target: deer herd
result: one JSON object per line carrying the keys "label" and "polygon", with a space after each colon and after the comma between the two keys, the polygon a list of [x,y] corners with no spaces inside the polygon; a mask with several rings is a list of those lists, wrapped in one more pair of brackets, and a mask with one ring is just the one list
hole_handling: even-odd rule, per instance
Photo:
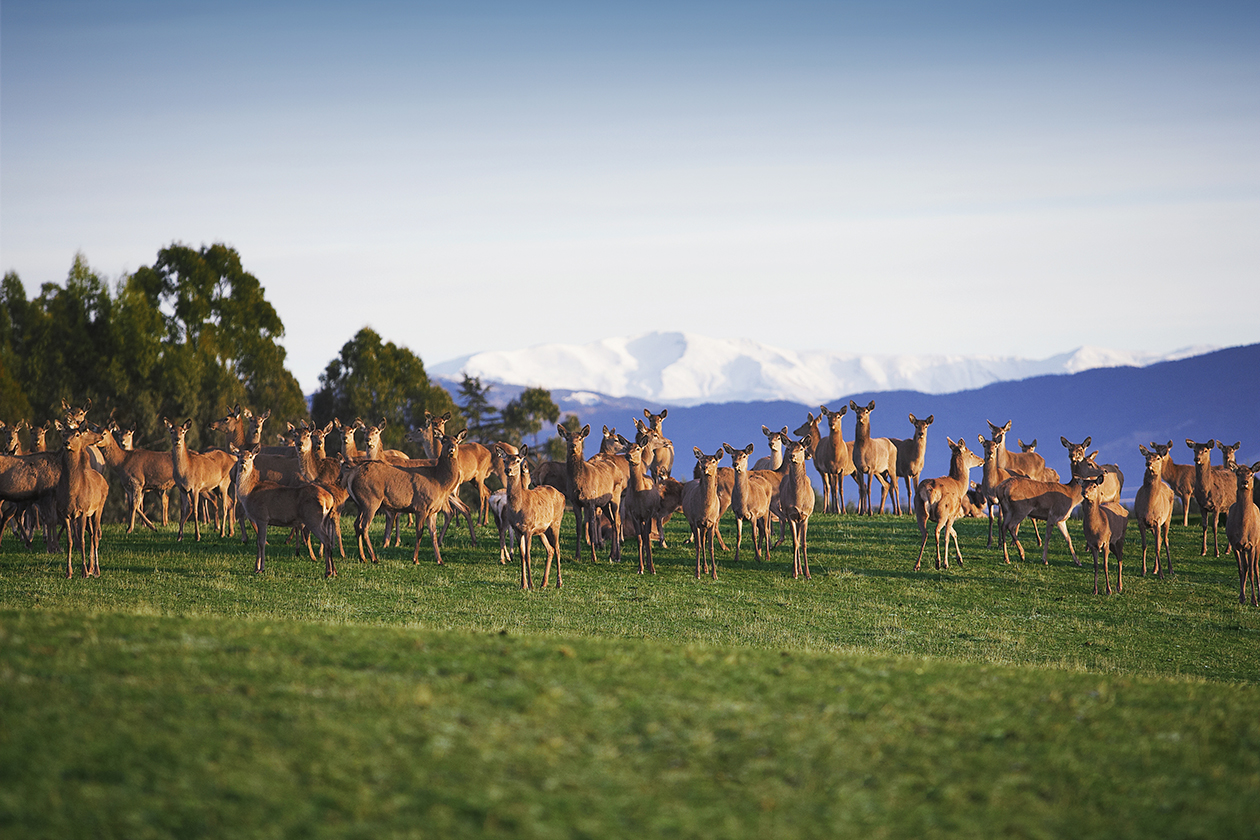
{"label": "deer herd", "polygon": [[[567,508],[575,513],[575,559],[582,560],[584,542],[593,563],[606,545],[610,560],[620,561],[623,539],[635,540],[640,573],[655,574],[653,543],[666,548],[664,522],[680,510],[690,526],[697,576],[718,577],[716,547],[727,550],[718,525],[729,510],[735,521],[735,560],[739,561],[745,521],[750,524],[754,558],[762,562],[791,532],[793,577],[810,577],[807,528],[817,500],[805,461],[820,474],[822,512],[845,513],[843,478],[851,475],[858,489],[857,515],[874,514],[873,486],[880,485],[879,512],[903,513],[900,481],[922,537],[914,568],[919,571],[932,528],[938,569],[948,569],[951,538],[957,564],[963,564],[955,523],[964,516],[988,516],[988,547],[996,524],[1004,562],[1010,563],[1010,542],[1024,560],[1019,525],[1031,519],[1046,564],[1051,528],[1059,530],[1076,565],[1081,565],[1067,527],[1068,516],[1079,507],[1086,546],[1094,558],[1094,593],[1099,593],[1099,554],[1105,593],[1112,593],[1109,557],[1117,558],[1117,591],[1123,591],[1123,551],[1128,523],[1136,522],[1142,545],[1142,575],[1147,573],[1149,531],[1155,575],[1173,571],[1167,542],[1177,498],[1185,527],[1192,498],[1203,517],[1201,553],[1206,556],[1210,518],[1214,554],[1219,557],[1219,517],[1226,514],[1226,550],[1237,557],[1240,603],[1260,606],[1260,512],[1254,478],[1260,466],[1234,463],[1239,444],[1185,439],[1194,463],[1175,464],[1172,442],[1139,447],[1146,470],[1129,510],[1119,503],[1125,477],[1114,464],[1098,464],[1089,437],[1076,444],[1061,436],[1071,471],[1066,484],[1030,443],[1007,449],[1010,421],[977,436],[981,455],[949,437],[950,474],[921,480],[931,417],[908,416],[915,433],[906,439],[872,437],[873,400],[863,407],[852,401],[835,412],[824,406],[791,433],[762,426],[771,454],[749,464],[755,447],[723,445],[711,455],[695,447],[694,479],[683,483],[671,476],[675,448],[662,431],[667,409],[636,419],[633,441],[605,426],[598,453],[584,454],[590,427],[556,429],[567,450],[564,462],[535,459],[528,447],[499,442],[487,447],[445,430],[451,414],[431,415],[404,437],[425,449],[421,460],[381,446],[386,421],[288,425],[284,446],[261,446],[262,426],[269,416],[236,406],[209,428],[226,436],[224,449],[190,450],[185,440],[193,422],[165,422],[170,451],[137,449],[133,430],[87,422],[89,407],[63,403],[63,418],[42,428],[0,423],[0,540],[9,523],[29,547],[35,531],[42,530],[48,552],[61,552],[59,530],[67,536],[67,577],[73,577],[76,546],[85,576],[100,576],[101,517],[112,476],[121,489],[128,534],[137,524],[157,530],[143,509],[145,493],[160,493],[162,526],[168,524],[167,490],[180,488],[179,541],[190,518],[197,541],[205,518],[224,537],[233,537],[238,518],[256,531],[256,571],[263,572],[268,526],[288,528],[314,561],[313,538],[320,543],[326,576],[335,577],[334,551],[344,558],[340,522],[347,500],[355,503],[354,531],[360,562],[378,562],[369,529],[378,511],[385,515],[384,546],[400,545],[401,520],[409,514],[415,521],[414,563],[418,563],[421,533],[427,526],[436,562],[451,519],[463,516],[475,547],[477,525],[493,519],[500,536],[499,562],[519,561],[521,588],[532,590],[531,547],[540,536],[547,559],[541,586],[561,584],[561,524]],[[840,421],[851,410],[856,421],[853,440],[843,440]],[[61,435],[62,449],[49,452],[44,439],[53,426]],[[329,457],[324,438],[337,432],[341,449]],[[476,511],[459,498],[464,484],[476,495]],[[19,433],[26,428],[31,452],[25,451]],[[492,493],[485,483],[493,475],[501,488]],[[1224,466],[1210,463],[1219,448]]]}

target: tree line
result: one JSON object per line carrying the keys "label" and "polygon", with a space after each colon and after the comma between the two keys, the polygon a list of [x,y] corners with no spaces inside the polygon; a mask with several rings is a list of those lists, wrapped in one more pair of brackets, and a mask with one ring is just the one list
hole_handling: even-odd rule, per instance
{"label": "tree line", "polygon": [[60,416],[63,399],[77,405],[91,399],[93,419],[112,415],[124,428],[136,427],[136,446],[165,449],[164,417],[194,420],[188,444],[197,449],[214,444],[207,426],[238,403],[281,420],[267,431],[273,439],[284,421],[308,420],[321,426],[334,418],[386,419],[385,444],[402,449],[405,430],[424,423],[426,412],[453,415],[447,429],[468,429],[473,439],[538,443],[539,430],[558,419],[559,411],[544,388],[530,388],[498,410],[491,404],[488,385],[466,376],[459,390],[460,402],[426,374],[422,360],[407,348],[382,339],[370,326],[360,329],[329,362],[309,403],[285,363],[284,326],[258,278],[245,270],[236,249],[221,243],[194,248],[177,242],[159,251],[155,260],[111,284],[78,253],[63,285],[45,282],[30,300],[17,272],[7,271],[0,287],[0,420],[11,425],[24,420],[36,426]]}

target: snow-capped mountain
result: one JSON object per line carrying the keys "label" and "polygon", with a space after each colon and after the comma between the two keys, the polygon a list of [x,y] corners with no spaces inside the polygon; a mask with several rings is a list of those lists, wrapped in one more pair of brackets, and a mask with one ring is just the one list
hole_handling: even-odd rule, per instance
{"label": "snow-capped mountain", "polygon": [[783,399],[812,405],[856,392],[911,390],[931,394],[944,394],[1048,374],[1075,373],[1091,369],[1128,366],[1138,367],[1200,355],[1215,348],[1191,347],[1164,354],[1118,351],[1088,346],[1040,360],[998,356],[933,355],[927,356],[850,354],[821,351],[789,351],[746,339],[716,339],[684,332],[653,332],[637,336],[610,338],[584,345],[546,344],[520,350],[483,352],[432,365],[429,372],[442,377],[478,376],[487,381],[640,398],[658,403],[686,406],[707,403]]}

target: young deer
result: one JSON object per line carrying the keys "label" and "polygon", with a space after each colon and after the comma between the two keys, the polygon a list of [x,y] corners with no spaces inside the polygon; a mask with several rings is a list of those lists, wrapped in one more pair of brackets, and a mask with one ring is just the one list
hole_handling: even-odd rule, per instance
{"label": "young deer", "polygon": [[752,522],[754,555],[758,561],[769,560],[770,504],[778,489],[779,482],[766,479],[762,474],[748,471],[747,462],[755,447],[750,443],[742,451],[724,443],[722,448],[731,457],[734,480],[732,493],[731,510],[735,513],[737,531],[734,561],[738,562],[742,536],[742,525],[745,520]]}
{"label": "young deer", "polygon": [[1151,443],[1151,448],[1165,459],[1162,471],[1163,480],[1171,487],[1175,495],[1181,503],[1183,515],[1183,527],[1188,527],[1189,503],[1194,496],[1195,468],[1193,463],[1184,465],[1174,463],[1171,454],[1173,443],[1170,439],[1166,444]]}
{"label": "young deer", "polygon": [[[187,449],[186,436],[192,424],[191,418],[181,425],[177,425],[163,418],[172,443],[171,454],[174,482],[188,498],[188,507],[181,515],[177,541],[182,541],[183,531],[188,517],[198,511],[202,494],[211,495],[217,491],[222,501],[224,516],[217,525],[221,537],[226,534],[228,491],[232,468],[237,460],[228,453],[218,450],[196,453]],[[200,541],[199,519],[193,515],[195,539]]]}
{"label": "young deer", "polygon": [[843,493],[843,478],[847,475],[856,474],[851,447],[842,439],[841,420],[848,410],[848,406],[842,406],[839,411],[832,412],[825,405],[821,405],[819,418],[826,418],[829,434],[825,437],[820,437],[813,451],[814,466],[821,476],[823,485],[823,513],[840,513],[844,512]]}
{"label": "young deer", "polygon": [[697,467],[700,477],[684,486],[683,511],[691,527],[695,545],[696,575],[697,580],[702,576],[702,562],[704,573],[709,572],[711,563],[713,580],[717,580],[717,569],[714,551],[714,535],[717,531],[721,510],[717,489],[717,466],[723,455],[723,450],[719,449],[713,456],[708,456],[697,447],[693,447],[693,453],[697,459]]}
{"label": "young deer", "polygon": [[[1056,470],[1046,465],[1042,471],[1040,476],[1040,480],[1056,482],[1060,482],[1060,476]],[[1037,440],[1035,437],[1031,443],[1026,443],[1019,439],[1017,441],[1022,453],[1036,454]]]}
{"label": "young deer", "polygon": [[102,439],[101,433],[91,430],[85,424],[76,427],[63,429],[62,471],[56,494],[59,520],[65,526],[69,545],[67,561],[67,578],[73,577],[73,556],[76,540],[80,546],[84,577],[100,577],[99,546],[101,531],[101,516],[108,493],[108,481],[92,467],[88,449]]}
{"label": "young deer", "polygon": [[[1145,468],[1142,485],[1137,491],[1131,516],[1138,524],[1142,543],[1142,576],[1147,574],[1147,530],[1153,531],[1155,544],[1154,573],[1162,578],[1165,566],[1168,573],[1172,573],[1169,540],[1169,532],[1173,510],[1174,492],[1162,479],[1162,472],[1167,462],[1166,457],[1139,444],[1139,449],[1145,460]],[[1160,558],[1161,543],[1164,551],[1164,562],[1162,568]]]}
{"label": "young deer", "polygon": [[1245,605],[1247,586],[1250,581],[1251,593],[1250,602],[1252,606],[1260,605],[1260,518],[1260,510],[1254,502],[1254,474],[1260,471],[1260,461],[1250,466],[1236,465],[1234,469],[1236,476],[1236,492],[1235,501],[1228,511],[1226,527],[1227,538],[1235,552],[1238,564],[1240,584],[1239,603]]}
{"label": "young deer", "polygon": [[[956,442],[946,437],[952,453],[949,476],[924,480],[918,483],[913,495],[916,520],[922,535],[921,546],[914,570],[919,571],[927,539],[927,523],[929,519],[936,521],[935,537],[936,543],[936,569],[948,568],[949,538],[953,537],[958,563],[961,568],[963,563],[953,523],[963,515],[962,504],[970,485],[969,471],[985,462],[969,449],[961,438]],[[941,531],[945,531],[945,552],[941,551]]]}
{"label": "young deer", "polygon": [[562,586],[561,560],[560,555],[561,525],[565,508],[565,500],[562,494],[552,487],[526,488],[523,472],[529,447],[523,445],[517,453],[511,453],[500,447],[499,452],[504,464],[507,502],[505,518],[517,535],[521,570],[521,589],[532,589],[531,551],[532,541],[535,536],[541,537],[547,557],[543,583],[544,590],[548,585],[553,555],[556,562],[557,588]]}
{"label": "young deer", "polygon": [[1203,443],[1197,443],[1187,438],[1186,445],[1194,451],[1195,475],[1194,497],[1200,508],[1203,534],[1201,555],[1207,556],[1206,540],[1209,514],[1212,518],[1213,541],[1215,556],[1220,557],[1218,540],[1219,518],[1220,514],[1226,511],[1235,499],[1235,476],[1222,468],[1213,468],[1210,464],[1211,453],[1215,447],[1215,440],[1209,440]]}
{"label": "young deer", "polygon": [[802,573],[808,579],[812,579],[808,563],[807,540],[808,521],[815,505],[815,497],[804,462],[809,456],[808,441],[788,441],[785,453],[786,472],[779,487],[779,502],[782,516],[787,519],[792,533],[793,545],[793,578],[798,579]]}
{"label": "young deer", "polygon": [[897,456],[896,465],[896,475],[905,481],[908,500],[914,498],[924,464],[926,448],[926,430],[934,422],[934,415],[930,415],[925,419],[919,420],[912,413],[907,415],[915,430],[912,439],[890,439],[896,449]]}
{"label": "young deer", "polygon": [[1128,512],[1116,502],[1104,500],[1106,480],[1105,474],[1080,478],[1082,497],[1082,523],[1086,544],[1094,559],[1094,595],[1099,594],[1098,583],[1098,554],[1102,552],[1105,587],[1106,594],[1112,594],[1109,573],[1109,552],[1114,554],[1117,560],[1117,592],[1123,593],[1123,548],[1128,517]]}
{"label": "young deer", "polygon": [[237,496],[248,519],[255,527],[257,544],[255,572],[264,572],[266,537],[269,524],[292,528],[304,526],[307,531],[306,543],[311,560],[316,560],[310,541],[311,534],[319,540],[325,564],[325,577],[335,577],[337,573],[331,551],[336,503],[328,489],[319,484],[304,483],[296,486],[288,486],[262,480],[254,467],[254,462],[262,447],[256,444],[252,449],[237,449],[236,487]]}
{"label": "young deer", "polygon": [[861,480],[860,512],[872,516],[874,512],[871,497],[871,476],[880,474],[885,485],[885,491],[881,496],[880,513],[882,514],[889,484],[893,501],[893,512],[898,515],[902,513],[896,476],[897,450],[888,438],[872,438],[870,434],[870,413],[876,407],[873,399],[866,407],[860,407],[851,399],[849,406],[856,418],[853,457],[854,466]]}

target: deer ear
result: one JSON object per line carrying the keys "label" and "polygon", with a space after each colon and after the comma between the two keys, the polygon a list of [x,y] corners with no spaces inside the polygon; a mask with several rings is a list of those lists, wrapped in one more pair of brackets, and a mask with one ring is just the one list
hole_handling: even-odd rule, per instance
{"label": "deer ear", "polygon": [[524,458],[528,453],[528,445],[522,444],[517,453],[520,457]]}
{"label": "deer ear", "polygon": [[646,408],[644,408],[643,411],[644,416],[646,419],[650,419],[651,415],[650,411]]}
{"label": "deer ear", "polygon": [[1143,445],[1139,444],[1139,449],[1141,454],[1145,457],[1149,457],[1152,453]]}
{"label": "deer ear", "polygon": [[1088,447],[1090,445],[1092,438],[1091,436],[1087,436],[1084,440],[1081,445],[1084,447]]}
{"label": "deer ear", "polygon": [[856,402],[851,399],[849,402],[849,407],[854,410],[856,411],[858,408]]}
{"label": "deer ear", "polygon": [[754,447],[751,443],[746,446],[744,450],[745,454],[751,455],[754,450]]}
{"label": "deer ear", "polygon": [[587,437],[590,432],[590,424],[586,424],[582,429],[579,436],[583,438]]}
{"label": "deer ear", "polygon": [[704,453],[700,450],[698,446],[693,446],[693,453],[698,460],[704,457]]}
{"label": "deer ear", "polygon": [[1060,441],[1061,439],[1061,444],[1065,447],[1070,447],[1071,445],[1065,436],[1061,436]]}
{"label": "deer ear", "polygon": [[455,443],[458,444],[462,443],[466,438],[468,433],[468,429],[464,429],[457,434],[455,438]]}
{"label": "deer ear", "polygon": [[727,443],[724,442],[722,445],[722,450],[731,453],[733,456],[737,451]]}
{"label": "deer ear", "polygon": [[192,418],[188,418],[183,425],[183,429],[186,431],[190,429],[192,425]]}
{"label": "deer ear", "polygon": [[869,403],[867,407],[868,411],[870,410],[874,410],[875,406],[875,401],[872,399]]}
{"label": "deer ear", "polygon": [[767,426],[763,424],[761,428],[764,436],[770,437],[772,434],[771,430]]}
{"label": "deer ear", "polygon": [[[934,414],[929,414],[925,421],[927,425],[931,425],[934,421]],[[1034,442],[1035,445],[1035,439]]]}
{"label": "deer ear", "polygon": [[723,450],[719,448],[715,454],[714,457],[715,460],[721,460],[723,454]]}
{"label": "deer ear", "polygon": [[947,442],[950,447],[953,448],[957,445],[955,441],[951,440],[947,435]]}
{"label": "deer ear", "polygon": [[662,420],[666,418],[668,413],[668,409],[663,407],[659,415]]}

